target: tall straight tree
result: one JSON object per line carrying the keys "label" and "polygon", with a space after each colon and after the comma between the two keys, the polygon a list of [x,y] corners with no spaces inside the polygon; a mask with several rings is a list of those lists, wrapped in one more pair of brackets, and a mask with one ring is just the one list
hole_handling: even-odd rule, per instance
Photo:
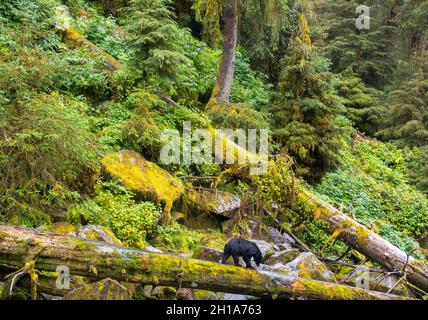
{"label": "tall straight tree", "polygon": [[235,64],[236,49],[238,42],[239,27],[241,18],[247,14],[253,15],[257,12],[255,24],[270,25],[273,29],[272,33],[276,34],[281,26],[280,20],[286,19],[285,11],[288,8],[286,0],[196,0],[194,7],[198,20],[202,22],[204,31],[203,32],[204,38],[214,45],[218,45],[221,36],[220,25],[220,21],[223,20],[223,50],[220,65],[218,70],[217,81],[212,93],[210,104],[228,103],[230,96],[233,83]]}

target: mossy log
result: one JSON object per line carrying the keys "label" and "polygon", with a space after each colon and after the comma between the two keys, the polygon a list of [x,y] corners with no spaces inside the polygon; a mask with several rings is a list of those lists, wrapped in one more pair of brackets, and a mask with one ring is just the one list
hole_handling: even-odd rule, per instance
{"label": "mossy log", "polygon": [[151,253],[120,247],[113,246],[103,243],[83,240],[21,227],[0,225],[0,267],[12,270],[20,269],[28,259],[33,259],[35,270],[40,273],[47,274],[55,271],[58,266],[67,266],[72,276],[82,276],[93,280],[109,278],[124,282],[209,290],[211,291],[237,293],[263,297],[276,297],[280,298],[299,297],[310,299],[367,299],[405,299],[404,297],[376,292],[339,284],[312,280],[269,273],[262,273],[252,270],[200,260],[182,258],[164,254]]}
{"label": "mossy log", "polygon": [[84,48],[90,54],[95,58],[100,57],[104,59],[105,65],[106,70],[113,72],[123,68],[119,61],[115,59],[115,58],[104,51],[85,38],[85,36],[81,34],[72,28],[69,28],[63,31],[63,41],[69,48],[73,49],[80,48]]}
{"label": "mossy log", "polygon": [[373,231],[362,225],[350,217],[344,214],[315,195],[308,191],[305,192],[299,196],[304,198],[303,200],[309,204],[315,219],[325,222],[326,227],[326,231],[333,235],[333,237],[340,239],[356,250],[364,255],[371,260],[378,263],[390,272],[405,272],[409,282],[428,293],[428,271],[427,266],[413,257],[408,255],[403,251],[396,247]]}

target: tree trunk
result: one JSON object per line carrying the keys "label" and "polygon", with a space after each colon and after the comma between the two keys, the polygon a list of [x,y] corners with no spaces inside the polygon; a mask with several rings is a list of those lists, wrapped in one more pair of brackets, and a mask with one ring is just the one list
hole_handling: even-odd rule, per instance
{"label": "tree trunk", "polygon": [[383,238],[330,205],[326,203],[308,191],[305,191],[305,199],[310,201],[315,219],[327,222],[326,231],[336,236],[341,240],[345,242],[371,260],[378,263],[389,271],[402,271],[406,267],[407,278],[409,282],[428,293],[428,268],[419,261],[393,245]]}
{"label": "tree trunk", "polygon": [[[164,254],[150,253],[132,249],[112,246],[102,243],[83,240],[56,234],[47,233],[20,227],[0,225],[0,267],[8,269],[19,269],[24,265],[31,265],[34,261],[34,267],[41,275],[54,277],[59,275],[54,273],[59,265],[68,267],[72,276],[83,276],[94,280],[108,278],[131,283],[151,284],[158,286],[172,286],[186,288],[195,288],[221,292],[227,292],[252,295],[262,297],[270,297],[274,296],[279,298],[302,297],[310,299],[383,299],[407,299],[403,297],[371,291],[334,283],[330,283],[269,273],[259,273],[252,270],[193,259],[181,258]],[[40,281],[41,285],[46,282]]]}
{"label": "tree trunk", "polygon": [[232,87],[234,75],[236,51],[238,32],[238,0],[229,0],[225,6],[223,18],[224,20],[224,32],[223,30],[224,39],[222,56],[216,84],[213,90],[211,99],[209,103],[211,106],[220,103],[228,103]]}

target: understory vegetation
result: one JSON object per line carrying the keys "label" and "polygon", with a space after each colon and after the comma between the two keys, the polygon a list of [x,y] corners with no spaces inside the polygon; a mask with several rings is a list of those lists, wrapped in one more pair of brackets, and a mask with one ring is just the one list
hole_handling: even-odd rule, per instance
{"label": "understory vegetation", "polygon": [[[145,0],[113,1],[1,0],[0,9],[0,222],[31,227],[45,227],[64,219],[78,228],[88,224],[108,227],[125,246],[143,249],[149,245],[173,252],[190,252],[201,246],[212,246],[222,250],[224,239],[233,235],[250,238],[250,232],[262,234],[271,226],[287,228],[317,254],[338,257],[348,249],[346,244],[330,237],[308,212],[307,203],[298,197],[300,188],[311,191],[409,254],[425,260],[417,242],[428,235],[428,8],[425,1],[390,1],[383,6],[377,1],[367,1],[376,17],[370,31],[355,30],[354,15],[359,0],[322,0],[319,8],[309,4],[313,1],[242,1],[246,5],[239,5],[239,28],[232,85],[227,102],[213,99],[221,87],[216,76],[221,72],[222,44],[228,37],[222,34],[223,1],[203,0],[191,1]],[[159,158],[164,142],[161,138],[165,129],[182,131],[184,121],[190,121],[193,129],[269,129],[269,170],[265,176],[250,177],[242,168],[220,164],[163,164]],[[129,184],[111,174],[101,163],[105,157],[123,150],[135,152],[169,174],[173,180],[165,189],[178,185],[180,190],[170,204],[155,189]],[[205,190],[210,194],[221,192],[235,195],[243,201],[233,218],[216,215],[211,200],[192,199]],[[357,251],[352,250],[343,260],[359,264]],[[196,213],[197,202],[206,202],[207,214]]]}

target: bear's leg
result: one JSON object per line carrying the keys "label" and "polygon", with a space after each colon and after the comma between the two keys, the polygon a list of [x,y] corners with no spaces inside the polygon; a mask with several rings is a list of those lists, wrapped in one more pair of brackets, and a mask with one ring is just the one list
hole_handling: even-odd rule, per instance
{"label": "bear's leg", "polygon": [[243,259],[246,265],[246,268],[253,269],[254,269],[251,264],[251,256],[246,256],[244,257],[243,258]]}
{"label": "bear's leg", "polygon": [[233,258],[235,266],[240,266],[239,261],[239,256],[235,255],[233,255]]}
{"label": "bear's leg", "polygon": [[224,264],[226,264],[227,260],[231,255],[231,251],[229,245],[230,244],[226,244],[224,248],[223,255],[221,262]]}

